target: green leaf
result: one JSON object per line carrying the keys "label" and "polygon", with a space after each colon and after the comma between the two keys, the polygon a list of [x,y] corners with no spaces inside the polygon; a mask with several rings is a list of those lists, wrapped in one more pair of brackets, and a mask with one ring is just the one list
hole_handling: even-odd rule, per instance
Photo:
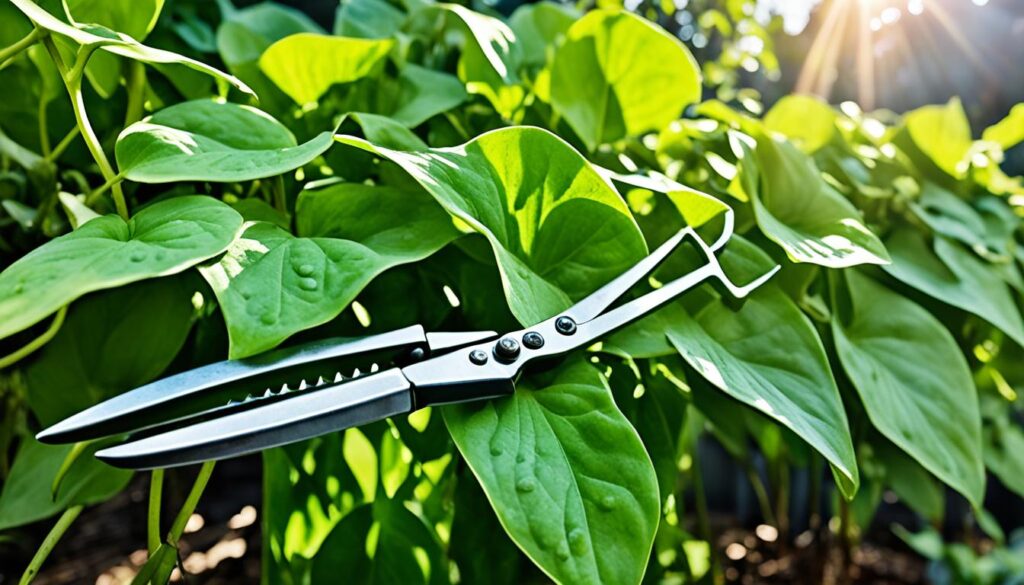
{"label": "green leaf", "polygon": [[646,253],[644,240],[621,198],[581,156],[557,136],[538,128],[518,127],[492,131],[458,147],[407,153],[376,146],[358,138],[341,136],[339,141],[371,151],[401,166],[451,214],[471,230],[486,236],[496,258],[511,311],[523,323],[536,323],[562,310],[631,266]]}
{"label": "green leaf", "polygon": [[311,585],[325,585],[337,582],[339,575],[345,575],[352,584],[440,584],[449,582],[446,562],[438,538],[423,520],[396,500],[383,500],[371,505],[363,505],[353,510],[336,525],[322,545],[323,552],[313,559]]}
{"label": "green leaf", "polygon": [[150,64],[178,64],[209,75],[221,83],[229,84],[250,95],[254,95],[251,89],[240,80],[203,63],[172,52],[145,46],[129,36],[97,24],[70,24],[61,20],[30,0],[9,0],[40,28],[68,38],[81,45],[95,45],[101,50],[120,56]]}
{"label": "green leaf", "polygon": [[601,144],[661,128],[679,117],[684,107],[701,99],[701,74],[695,59],[679,40],[644,18],[628,12],[602,9],[589,12],[569,28],[565,43],[556,51],[551,71],[551,98],[553,106],[564,117],[591,152]]}
{"label": "green leaf", "polygon": [[377,73],[394,44],[392,40],[380,40],[339,37],[310,33],[299,33],[281,39],[265,50],[259,60],[260,69],[286,94],[301,106],[314,103],[334,85],[353,82]]}
{"label": "green leaf", "polygon": [[194,274],[138,282],[125,287],[92,294],[74,303],[57,335],[29,361],[24,371],[28,404],[41,423],[48,426],[108,398],[153,380],[166,369],[183,345],[191,328],[194,310],[191,297],[202,284]]}
{"label": "green leaf", "polygon": [[252,107],[208,100],[195,100],[174,105],[126,128],[118,137],[115,153],[120,172],[130,180],[146,183],[161,183],[183,181],[203,181],[232,182],[275,176],[305,165],[327,150],[333,143],[333,132],[323,132],[299,146],[290,131],[269,115]]}
{"label": "green leaf", "polygon": [[548,55],[553,54],[555,49],[562,40],[570,27],[579,17],[578,12],[568,6],[547,1],[542,1],[537,3],[521,4],[509,18],[509,26],[513,30],[518,43],[522,45],[523,63],[529,66],[542,67],[547,63]]}
{"label": "green leaf", "polygon": [[405,65],[398,77],[398,87],[396,108],[388,117],[410,128],[418,126],[435,115],[453,110],[467,99],[468,95],[462,83],[454,76],[415,65],[410,63]]}
{"label": "green leaf", "polygon": [[398,32],[405,20],[405,13],[400,10],[385,0],[343,0],[337,9],[333,32],[336,36],[375,39],[390,38]]}
{"label": "green leaf", "polygon": [[969,162],[967,155],[973,143],[969,123],[959,98],[954,98],[944,105],[933,105],[921,107],[905,115],[904,125],[917,148],[942,170],[954,178],[964,178]]}
{"label": "green leaf", "polygon": [[84,294],[141,280],[178,273],[225,250],[234,239],[241,225],[241,217],[227,205],[206,196],[184,196],[163,201],[145,208],[127,222],[117,216],[110,215],[94,219],[73,232],[55,239],[35,249],[0,273],[0,339],[32,325]]}
{"label": "green leaf", "polygon": [[980,418],[977,395],[968,365],[954,338],[940,322],[922,307],[855,271],[845,271],[845,282],[833,274],[834,293],[832,328],[837,352],[843,367],[859,394],[872,424],[887,438],[918,461],[927,470],[962,494],[976,507],[984,500],[985,475],[982,460]]}
{"label": "green leaf", "polygon": [[744,171],[760,176],[759,189],[750,195],[758,225],[767,237],[783,248],[792,261],[811,263],[833,268],[840,268],[863,264],[888,264],[889,257],[884,246],[864,224],[857,209],[822,178],[813,161],[789,142],[775,140],[765,132],[758,132],[756,150],[752,156],[744,143]]}
{"label": "green leaf", "polygon": [[557,583],[639,583],[643,575],[658,523],[660,509],[656,475],[637,433],[616,408],[604,378],[588,364],[575,360],[545,377],[536,377],[519,387],[512,397],[480,403],[446,407],[443,414],[458,447],[483,487],[505,530],[525,553]]}
{"label": "green leaf", "polygon": [[66,213],[73,228],[76,229],[91,220],[101,216],[90,208],[84,204],[84,196],[75,196],[65,192],[60,192],[58,195],[60,202]]}
{"label": "green leaf", "polygon": [[915,460],[900,449],[886,442],[884,446],[874,445],[876,458],[884,467],[886,485],[891,488],[898,498],[914,511],[933,523],[940,523],[944,517],[946,500],[944,486]]}
{"label": "green leaf", "polygon": [[225,19],[217,31],[217,41],[218,51],[227,66],[234,72],[237,68],[245,69],[256,64],[265,50],[275,42],[288,36],[303,33],[324,33],[323,29],[301,12],[295,9],[272,2],[263,2],[240,10],[233,10],[225,15]]}
{"label": "green leaf", "polygon": [[912,230],[896,230],[885,242],[892,255],[893,263],[885,267],[886,271],[899,280],[938,300],[978,316],[1004,332],[1018,344],[1024,346],[1024,323],[1010,288],[993,266],[979,259],[956,243],[938,235],[930,248],[923,234]]}
{"label": "green leaf", "polygon": [[765,116],[764,123],[769,130],[781,133],[798,144],[805,152],[814,153],[828,143],[836,132],[836,123],[837,115],[825,101],[817,97],[804,95],[788,95],[776,102]]}
{"label": "green leaf", "polygon": [[[734,398],[762,412],[791,430],[825,457],[831,465],[843,494],[850,499],[857,490],[859,477],[846,415],[820,339],[809,320],[785,293],[770,281],[748,297],[738,311],[731,309],[721,302],[711,302],[693,317],[676,305],[665,310],[668,339],[690,366],[711,383]],[[747,281],[771,268],[771,260],[757,247],[735,238],[728,246],[722,259],[726,272],[740,282]]]}
{"label": "green leaf", "polygon": [[0,494],[0,530],[31,523],[53,516],[73,505],[86,505],[105,501],[125,488],[132,475],[131,471],[115,469],[101,463],[93,456],[99,445],[90,446],[72,465],[65,476],[55,500],[51,496],[50,487],[68,453],[72,450],[73,445],[44,445],[31,438],[25,438],[20,448]]}
{"label": "green leaf", "polygon": [[499,19],[479,13],[457,4],[439,3],[418,11],[413,20],[413,25],[425,22],[432,25],[443,24],[443,30],[439,31],[438,40],[454,37],[462,49],[458,65],[458,76],[466,85],[469,93],[484,95],[503,118],[511,119],[520,107],[525,96],[518,74],[521,61],[520,47],[511,29]]}
{"label": "green leaf", "polygon": [[995,142],[1005,150],[1012,148],[1024,140],[1024,103],[1019,103],[1014,106],[1006,117],[999,122],[989,127],[983,133],[982,140]]}
{"label": "green leaf", "polygon": [[984,450],[984,459],[986,467],[1009,489],[1024,498],[1024,432],[1019,425],[1013,422],[1008,418],[1001,418],[987,423],[983,428]]}
{"label": "green leaf", "polygon": [[426,194],[342,182],[322,190],[301,193],[297,206],[298,238],[271,224],[252,223],[220,262],[199,269],[213,289],[224,313],[230,340],[230,357],[241,358],[272,348],[296,332],[322,324],[336,317],[372,279],[388,268],[426,258],[457,237],[450,219]]}
{"label": "green leaf", "polygon": [[[453,497],[454,509],[449,546],[449,555],[456,564],[463,583],[487,583],[495,585],[516,585],[523,582],[521,578],[520,555],[515,545],[504,532],[498,519],[479,483],[470,471],[463,467],[458,474]],[[485,541],[488,546],[479,546]]]}

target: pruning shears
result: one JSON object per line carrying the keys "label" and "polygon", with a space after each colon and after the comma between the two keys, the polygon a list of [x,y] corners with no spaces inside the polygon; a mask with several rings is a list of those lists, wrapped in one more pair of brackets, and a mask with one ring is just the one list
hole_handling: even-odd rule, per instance
{"label": "pruning shears", "polygon": [[[333,339],[277,350],[246,359],[215,363],[169,376],[108,400],[72,416],[38,433],[38,440],[49,443],[80,441],[133,432],[126,442],[99,450],[95,456],[116,467],[143,469],[177,466],[243,455],[410,412],[427,406],[492,399],[514,393],[516,379],[528,367],[588,346],[661,307],[707,279],[716,279],[735,297],[745,297],[777,272],[778,266],[748,284],[737,286],[726,276],[715,255],[733,234],[733,215],[726,210],[722,235],[710,246],[690,226],[679,231],[641,261],[566,311],[532,326],[500,336],[491,331],[427,333],[418,325],[358,339]],[[633,286],[642,281],[685,240],[691,240],[707,261],[699,268],[616,307],[609,308]],[[354,363],[371,364],[364,370],[356,369],[350,377],[342,374]]]}

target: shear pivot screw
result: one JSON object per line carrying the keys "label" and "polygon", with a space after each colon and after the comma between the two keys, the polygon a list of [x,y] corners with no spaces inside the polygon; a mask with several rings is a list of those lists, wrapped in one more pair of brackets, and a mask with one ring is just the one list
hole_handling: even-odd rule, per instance
{"label": "shear pivot screw", "polygon": [[474,350],[469,354],[469,358],[471,362],[477,365],[484,365],[488,361],[488,357],[487,353],[481,350]]}
{"label": "shear pivot screw", "polygon": [[544,346],[545,341],[541,334],[532,331],[524,334],[522,339],[525,346],[531,349],[538,349]]}
{"label": "shear pivot screw", "polygon": [[499,361],[508,362],[515,360],[518,356],[520,352],[520,345],[516,340],[510,337],[506,337],[499,340],[496,344],[494,349],[495,355]]}
{"label": "shear pivot screw", "polygon": [[577,324],[571,317],[563,316],[555,320],[555,329],[560,333],[564,335],[573,335],[577,330]]}

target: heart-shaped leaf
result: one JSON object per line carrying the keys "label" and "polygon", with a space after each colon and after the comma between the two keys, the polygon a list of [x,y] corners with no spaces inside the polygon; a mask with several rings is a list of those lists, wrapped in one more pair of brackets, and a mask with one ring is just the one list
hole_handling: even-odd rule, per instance
{"label": "heart-shaped leaf", "polygon": [[296,237],[273,225],[262,222],[251,224],[220,261],[200,269],[216,295],[224,314],[230,340],[230,357],[241,358],[272,348],[296,332],[322,324],[336,317],[372,279],[388,268],[422,259],[437,251],[457,236],[449,217],[426,194],[358,184],[340,183],[319,191],[303,192],[297,205],[299,233],[310,237]]}
{"label": "heart-shaped leaf", "polygon": [[764,123],[769,130],[781,133],[793,140],[806,152],[813,153],[827,144],[835,134],[837,115],[827,103],[819,98],[805,95],[788,95],[776,102],[765,116]]}
{"label": "heart-shaped leaf", "polygon": [[[825,457],[831,465],[841,490],[847,498],[852,498],[860,481],[846,415],[821,342],[813,326],[791,299],[770,281],[745,299],[741,308],[733,310],[720,301],[713,301],[692,316],[679,305],[672,305],[641,322],[637,327],[662,333],[695,371],[709,382],[734,398],[760,411],[790,429]],[[726,272],[738,282],[746,282],[772,268],[771,260],[756,247],[735,237],[720,257]],[[659,348],[652,332],[631,338],[616,337],[616,345],[627,350],[637,341],[641,349],[657,352]]]}
{"label": "heart-shaped leaf", "polygon": [[400,29],[406,18],[405,13],[394,6],[386,0],[344,0],[338,7],[332,33],[338,36],[372,39],[383,39],[392,37]]}
{"label": "heart-shaped leaf", "polygon": [[459,147],[406,152],[376,146],[358,138],[342,136],[337,140],[374,152],[400,165],[453,216],[488,239],[498,264],[511,311],[523,324],[536,323],[557,313],[633,265],[646,252],[644,240],[621,198],[582,156],[555,135],[537,128],[517,127],[491,131]]}
{"label": "heart-shaped leaf", "polygon": [[509,398],[444,408],[444,416],[454,440],[485,491],[504,528],[521,549],[557,583],[640,583],[658,524],[660,506],[657,481],[652,464],[635,430],[616,407],[605,379],[589,364],[575,360],[547,376],[530,379]]}
{"label": "heart-shaped leaf", "polygon": [[984,131],[982,136],[983,140],[995,142],[1001,146],[1004,150],[1012,148],[1024,140],[1024,103],[1018,103],[1012,108],[1007,116],[997,123],[989,127]]}
{"label": "heart-shaped leaf", "polygon": [[[846,271],[844,280],[833,274],[833,310],[832,329],[838,354],[845,370],[859,393],[871,422],[883,435],[910,455],[935,476],[961,493],[975,506],[980,506],[984,497],[985,476],[982,461],[980,418],[977,396],[968,365],[952,335],[935,317],[918,305],[856,271]],[[907,358],[918,355],[922,360]]]}
{"label": "heart-shaped leaf", "polygon": [[117,216],[111,215],[93,219],[75,231],[40,246],[0,273],[0,339],[30,326],[84,294],[154,277],[175,274],[224,251],[234,239],[241,226],[241,216],[227,205],[207,196],[185,196],[162,201],[144,209],[127,222]]}
{"label": "heart-shaped leaf", "polygon": [[660,129],[679,117],[684,107],[701,99],[701,74],[695,59],[680,41],[646,19],[626,11],[601,9],[589,12],[569,28],[565,42],[555,53],[551,74],[551,102],[591,151],[599,145],[646,132]]}
{"label": "heart-shaped leaf", "polygon": [[836,268],[865,264],[887,264],[890,260],[885,248],[875,235],[864,225],[856,208],[824,180],[812,160],[789,142],[776,140],[765,132],[758,132],[756,150],[752,154],[744,143],[744,159],[751,158],[743,168],[754,177],[760,176],[759,185],[750,196],[758,225],[765,235],[784,249],[791,260]]}
{"label": "heart-shaped leaf", "polygon": [[211,76],[219,82],[229,84],[246,93],[254,95],[251,89],[238,79],[206,64],[172,52],[146,46],[127,35],[96,24],[70,24],[58,18],[31,0],[9,0],[40,28],[68,38],[81,45],[95,45],[101,50],[120,56],[150,64],[179,64]]}
{"label": "heart-shaped leaf", "polygon": [[301,33],[288,36],[274,43],[263,53],[259,60],[260,69],[285,93],[301,106],[314,103],[335,84],[350,83],[378,72],[395,41],[339,37],[309,33]]}
{"label": "heart-shaped leaf", "polygon": [[464,86],[457,78],[446,73],[432,70],[412,64],[406,64],[399,75],[395,110],[388,117],[410,128],[417,126],[433,116],[452,110],[467,99],[467,94]]}
{"label": "heart-shaped leaf", "polygon": [[1024,321],[1010,289],[994,266],[978,258],[957,243],[938,235],[930,248],[924,235],[912,230],[896,230],[885,242],[891,252],[894,263],[884,267],[887,272],[904,283],[943,302],[978,316],[1003,331],[1019,345],[1024,346]]}
{"label": "heart-shaped leaf", "polygon": [[904,119],[904,124],[915,146],[939,168],[954,178],[964,178],[968,164],[967,156],[973,142],[968,119],[958,98],[954,98],[944,105],[932,105],[919,108],[907,114]]}
{"label": "heart-shaped leaf", "polygon": [[192,180],[221,182],[242,181],[275,176],[305,165],[327,150],[333,143],[332,132],[324,132],[299,146],[290,131],[269,115],[252,107],[208,100],[194,100],[165,108],[125,129],[118,138],[115,151],[120,172],[130,180],[146,183],[161,183]]}

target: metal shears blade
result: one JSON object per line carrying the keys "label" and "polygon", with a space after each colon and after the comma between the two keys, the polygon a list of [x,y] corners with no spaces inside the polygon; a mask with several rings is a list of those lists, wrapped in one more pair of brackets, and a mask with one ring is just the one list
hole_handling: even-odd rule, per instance
{"label": "metal shears blade", "polygon": [[[167,377],[92,407],[41,432],[37,437],[43,442],[66,442],[136,431],[128,442],[98,451],[97,457],[115,466],[141,469],[174,466],[242,455],[409,412],[429,405],[489,399],[513,393],[515,379],[532,363],[549,360],[590,345],[614,331],[647,315],[708,279],[716,279],[735,297],[744,297],[771,277],[778,267],[745,285],[735,285],[724,273],[715,254],[733,234],[732,211],[726,212],[722,236],[709,246],[689,227],[678,232],[637,264],[562,313],[524,329],[498,337],[494,332],[425,333],[419,325],[357,340],[327,340],[267,353],[250,359],[217,363]],[[707,261],[701,267],[609,311],[614,303],[645,278],[687,239],[691,239]],[[337,372],[355,360],[376,365],[368,372],[346,379]],[[258,396],[225,402],[225,396],[256,388]]]}

